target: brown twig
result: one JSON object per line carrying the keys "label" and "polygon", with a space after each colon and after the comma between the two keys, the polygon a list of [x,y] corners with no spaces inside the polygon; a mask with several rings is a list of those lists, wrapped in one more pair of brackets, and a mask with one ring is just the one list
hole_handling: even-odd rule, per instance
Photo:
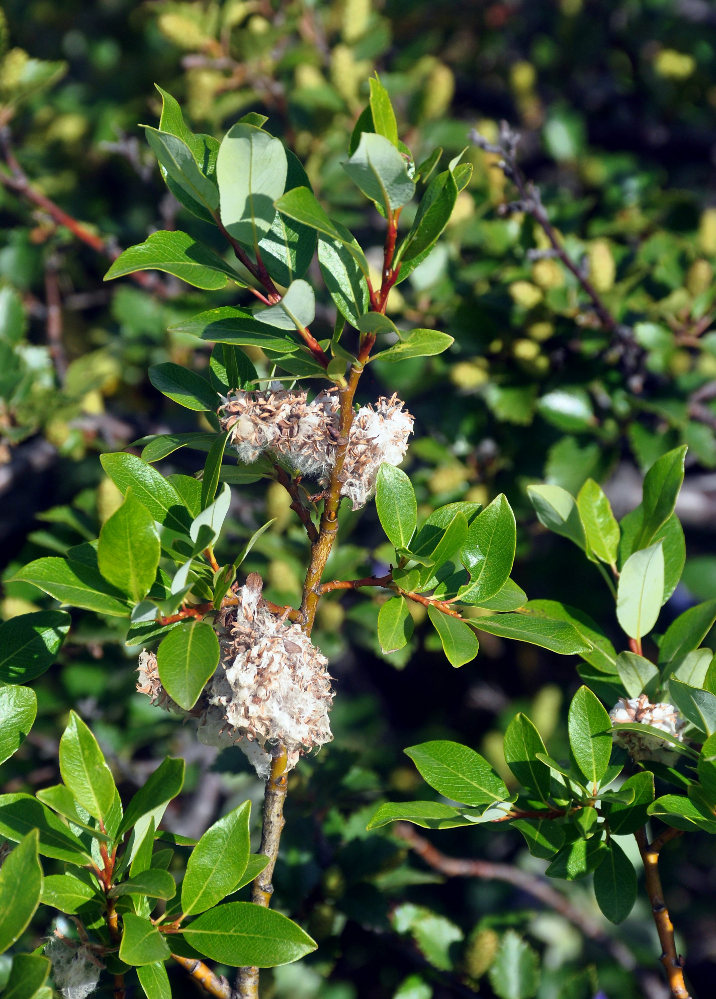
{"label": "brown twig", "polygon": [[674,928],[664,898],[664,894],[658,867],[660,851],[669,841],[682,835],[681,831],[670,827],[666,829],[649,844],[646,829],[642,827],[634,833],[644,865],[645,885],[650,902],[654,921],[662,949],[660,960],[665,970],[668,983],[673,999],[692,999],[685,983],[683,971],[684,963],[682,956],[677,953],[674,934]]}
{"label": "brown twig", "polygon": [[292,500],[290,508],[295,511],[305,528],[308,537],[312,544],[318,540],[318,531],[311,517],[310,511],[305,505],[299,491],[299,482],[287,473],[277,462],[274,466],[276,473],[276,479],[284,488],[288,493]]}
{"label": "brown twig", "polygon": [[437,850],[430,842],[407,823],[397,823],[392,831],[430,867],[450,877],[465,877],[500,881],[510,884],[535,898],[564,917],[579,928],[584,935],[606,949],[622,967],[632,971],[637,963],[630,951],[619,942],[608,936],[599,924],[577,908],[541,877],[529,873],[511,865],[475,859],[452,858]]}
{"label": "brown twig", "polygon": [[55,253],[50,253],[45,260],[44,278],[45,282],[46,304],[46,329],[49,352],[54,364],[60,384],[64,383],[68,366],[62,336],[63,331],[62,318],[62,307],[58,277],[58,262]]}
{"label": "brown twig", "polygon": [[230,985],[226,978],[217,976],[200,960],[188,958],[172,953],[171,956],[188,974],[196,982],[210,995],[220,999],[234,999],[236,994]]}

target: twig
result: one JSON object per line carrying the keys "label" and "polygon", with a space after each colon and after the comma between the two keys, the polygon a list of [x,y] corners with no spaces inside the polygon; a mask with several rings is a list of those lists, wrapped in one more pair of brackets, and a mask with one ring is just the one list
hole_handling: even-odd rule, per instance
{"label": "twig", "polygon": [[217,976],[200,960],[188,958],[172,953],[171,957],[176,962],[210,995],[220,999],[233,999],[236,995],[226,978]]}
{"label": "twig", "polygon": [[392,831],[432,868],[450,877],[466,877],[501,881],[513,885],[562,915],[581,930],[584,935],[606,949],[623,968],[632,971],[636,966],[635,959],[629,950],[618,941],[614,940],[605,933],[600,925],[571,904],[568,900],[542,878],[507,864],[474,859],[452,858],[437,850],[430,842],[407,823],[397,823]]}
{"label": "twig", "polygon": [[646,828],[642,827],[634,833],[644,865],[645,885],[650,902],[654,921],[662,949],[660,960],[665,970],[669,986],[673,999],[692,999],[686,986],[683,973],[684,963],[683,957],[677,953],[674,935],[674,928],[664,898],[664,894],[658,867],[660,851],[669,841],[682,835],[681,831],[670,827],[664,830],[652,843],[648,842]]}
{"label": "twig", "polygon": [[298,480],[292,478],[277,462],[274,466],[276,471],[276,480],[285,488],[292,500],[290,508],[294,510],[303,524],[309,539],[314,544],[318,539],[318,531],[311,517],[310,512],[304,503],[299,492],[299,485]]}
{"label": "twig", "polygon": [[50,253],[45,260],[44,276],[45,280],[46,304],[46,328],[49,352],[54,364],[60,384],[64,384],[68,365],[62,338],[62,307],[58,277],[57,257],[54,253]]}

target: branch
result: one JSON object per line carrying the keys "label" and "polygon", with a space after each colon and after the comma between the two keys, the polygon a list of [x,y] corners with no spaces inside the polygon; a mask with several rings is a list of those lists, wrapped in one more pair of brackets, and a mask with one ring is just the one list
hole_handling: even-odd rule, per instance
{"label": "branch", "polygon": [[614,940],[605,933],[599,924],[574,906],[561,894],[542,878],[507,864],[471,859],[452,858],[439,851],[410,825],[400,822],[394,828],[394,833],[430,867],[450,877],[465,877],[500,881],[513,885],[562,915],[581,930],[584,936],[596,942],[610,953],[613,958],[625,969],[634,970],[636,962],[630,951],[618,941]]}
{"label": "branch", "polygon": [[310,512],[304,503],[299,492],[299,481],[291,477],[277,462],[274,466],[276,471],[276,480],[286,489],[292,500],[290,507],[298,515],[306,530],[307,535],[312,544],[318,540],[318,531],[311,517]]}
{"label": "branch", "polygon": [[220,999],[234,999],[235,994],[226,978],[217,976],[202,962],[196,959],[191,959],[172,953],[172,959],[185,969],[190,976],[210,995]]}
{"label": "branch", "polygon": [[67,370],[67,359],[62,338],[63,327],[62,322],[62,307],[58,277],[57,259],[55,254],[50,254],[45,260],[46,326],[49,353],[53,361],[60,384],[64,384]]}
{"label": "branch", "polygon": [[653,917],[662,950],[660,960],[665,970],[669,986],[673,999],[691,999],[690,994],[685,984],[683,972],[684,962],[683,957],[677,953],[674,935],[674,928],[664,900],[664,894],[658,867],[660,851],[666,843],[682,834],[680,830],[667,828],[650,844],[647,839],[646,828],[642,827],[634,833],[644,865],[645,885],[651,905]]}

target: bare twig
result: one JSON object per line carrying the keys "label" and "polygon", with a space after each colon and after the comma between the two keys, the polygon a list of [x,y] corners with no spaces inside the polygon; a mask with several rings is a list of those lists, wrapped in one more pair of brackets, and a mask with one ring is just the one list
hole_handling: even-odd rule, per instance
{"label": "bare twig", "polygon": [[669,986],[673,999],[692,999],[685,983],[683,971],[684,965],[683,957],[677,953],[674,934],[674,928],[664,898],[664,894],[658,867],[660,851],[669,841],[682,835],[680,830],[668,827],[649,844],[645,827],[635,831],[635,836],[644,865],[645,885],[650,902],[654,921],[662,949],[660,960],[665,970]]}
{"label": "bare twig", "polygon": [[299,490],[299,482],[288,474],[277,462],[275,468],[277,481],[285,488],[292,500],[290,508],[294,510],[303,524],[309,539],[314,544],[318,539],[318,531],[313,521],[309,510],[304,503]]}
{"label": "bare twig", "polygon": [[62,307],[58,277],[58,262],[55,254],[50,252],[45,261],[46,325],[48,348],[60,383],[64,384],[68,365],[62,337],[63,328],[62,321]]}
{"label": "bare twig", "polygon": [[172,953],[171,957],[210,995],[220,999],[235,999],[236,994],[230,985],[226,978],[217,976],[202,962],[196,959],[191,959]]}

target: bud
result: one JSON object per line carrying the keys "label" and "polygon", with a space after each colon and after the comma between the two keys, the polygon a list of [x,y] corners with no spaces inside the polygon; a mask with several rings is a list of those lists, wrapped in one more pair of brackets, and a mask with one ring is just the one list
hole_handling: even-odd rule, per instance
{"label": "bud", "polygon": [[470,936],[465,951],[463,962],[465,973],[473,980],[479,980],[493,965],[500,943],[499,934],[493,929],[488,927],[475,930]]}
{"label": "bud", "polygon": [[588,253],[589,271],[590,280],[598,292],[607,292],[613,287],[616,270],[613,255],[608,241],[604,239],[597,239],[590,245]]}
{"label": "bud", "polygon": [[541,290],[535,285],[530,282],[523,280],[519,280],[512,283],[509,287],[509,293],[513,300],[517,305],[527,309],[533,308],[541,302],[543,295]]}
{"label": "bud", "polygon": [[[613,724],[628,723],[641,723],[661,730],[683,741],[683,733],[686,723],[676,708],[669,703],[651,703],[646,694],[642,694],[637,698],[621,698],[610,712],[610,718]],[[651,760],[667,763],[671,762],[673,750],[670,743],[648,733],[616,730],[613,734],[614,742],[626,749],[634,761]]]}
{"label": "bud", "polygon": [[52,976],[56,990],[60,990],[64,999],[86,999],[96,988],[103,965],[86,945],[73,946],[69,941],[54,936],[49,939],[44,948],[45,954],[52,964]]}

